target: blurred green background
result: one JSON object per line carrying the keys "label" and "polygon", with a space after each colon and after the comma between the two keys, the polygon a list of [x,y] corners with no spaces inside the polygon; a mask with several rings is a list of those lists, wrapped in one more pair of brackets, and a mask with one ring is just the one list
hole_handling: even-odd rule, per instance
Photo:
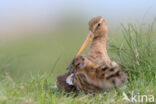
{"label": "blurred green background", "polygon": [[[115,1],[111,0],[107,1],[95,0],[82,0],[74,2],[70,0],[32,0],[27,0],[23,1],[17,0],[12,1],[10,0],[6,0],[4,1],[0,1],[0,58],[0,74],[5,75],[3,74],[7,73],[12,77],[17,80],[27,80],[33,75],[48,73],[51,73],[55,81],[56,76],[66,72],[66,68],[80,47],[88,33],[88,21],[94,16],[102,16],[106,19],[109,29],[108,44],[112,44],[120,45],[123,40],[121,34],[121,24],[125,25],[129,23],[142,26],[142,27],[146,28],[147,25],[152,23],[153,20],[156,16],[156,2],[153,0],[145,0],[139,1],[133,0],[129,0],[121,1],[123,0]],[[109,56],[113,59],[113,57],[118,57],[115,53],[111,52],[108,45]],[[86,49],[84,53],[88,50]]]}

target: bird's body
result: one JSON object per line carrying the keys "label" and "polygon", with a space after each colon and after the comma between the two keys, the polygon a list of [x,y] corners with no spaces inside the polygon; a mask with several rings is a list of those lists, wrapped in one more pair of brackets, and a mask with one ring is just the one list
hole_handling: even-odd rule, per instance
{"label": "bird's body", "polygon": [[[106,45],[107,35],[107,26],[105,21],[103,17],[99,16],[97,17],[95,17],[89,21],[89,29],[91,33],[88,36],[88,37],[82,46],[80,50],[74,58],[70,65],[68,66],[69,72],[67,73],[70,73],[69,76],[66,76],[66,79],[68,79],[67,84],[69,84],[69,86],[74,86],[78,91],[82,91],[86,93],[94,92],[96,91],[109,90],[115,87],[116,88],[123,86],[127,77],[120,68],[114,61],[111,61],[111,60],[107,53]],[[92,39],[92,42],[89,49],[87,54],[85,55],[87,56],[80,55],[81,52],[85,47],[90,39]],[[58,81],[58,86],[61,82]],[[70,79],[70,84],[69,82]],[[72,81],[72,85],[71,83]]]}
{"label": "bird's body", "polygon": [[89,60],[88,60],[86,56],[80,56],[76,58],[74,63],[73,64],[75,67],[75,71],[71,74],[73,74],[73,77],[71,77],[71,80],[78,90],[83,91],[86,93],[89,93],[99,91],[105,90],[107,91],[113,88],[118,88],[123,86],[127,77],[120,68],[114,61],[112,61],[109,63],[105,63],[98,65],[97,63],[96,65],[94,64]]}

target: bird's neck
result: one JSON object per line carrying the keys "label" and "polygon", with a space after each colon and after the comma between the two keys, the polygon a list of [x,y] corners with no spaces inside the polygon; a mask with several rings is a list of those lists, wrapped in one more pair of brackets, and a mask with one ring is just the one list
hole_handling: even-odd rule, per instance
{"label": "bird's neck", "polygon": [[107,33],[103,33],[101,34],[99,35],[101,36],[93,38],[92,42],[87,55],[88,57],[89,58],[93,61],[100,64],[101,63],[105,63],[103,62],[109,63],[110,61],[110,59],[107,53],[106,45],[107,37]]}

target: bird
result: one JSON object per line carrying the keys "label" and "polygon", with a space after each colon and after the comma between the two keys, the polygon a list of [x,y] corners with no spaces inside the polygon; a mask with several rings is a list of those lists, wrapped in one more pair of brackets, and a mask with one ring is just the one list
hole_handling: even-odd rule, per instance
{"label": "bird", "polygon": [[[128,77],[127,76],[116,62],[111,60],[109,56],[108,55],[106,47],[107,35],[108,30],[107,25],[105,19],[101,16],[96,16],[91,19],[88,24],[89,30],[88,35],[86,39],[77,53],[74,57],[70,64],[67,66],[68,72],[63,75],[57,77],[57,85],[59,89],[63,89],[68,92],[73,91],[79,92],[80,91],[84,92],[85,94],[103,91],[108,91],[114,88],[118,88],[122,87],[125,83]],[[81,55],[82,52],[86,47],[91,40],[91,44],[86,55]]]}

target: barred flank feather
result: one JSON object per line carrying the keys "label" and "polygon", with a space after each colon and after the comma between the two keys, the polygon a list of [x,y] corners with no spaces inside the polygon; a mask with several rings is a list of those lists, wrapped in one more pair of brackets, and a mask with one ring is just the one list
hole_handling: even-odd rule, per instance
{"label": "barred flank feather", "polygon": [[78,73],[74,75],[73,80],[74,85],[76,86],[79,91],[83,91],[85,94],[89,93],[93,93],[97,91],[101,91],[102,89],[97,86],[96,86],[91,83],[89,83],[89,82],[84,74],[80,73]]}

